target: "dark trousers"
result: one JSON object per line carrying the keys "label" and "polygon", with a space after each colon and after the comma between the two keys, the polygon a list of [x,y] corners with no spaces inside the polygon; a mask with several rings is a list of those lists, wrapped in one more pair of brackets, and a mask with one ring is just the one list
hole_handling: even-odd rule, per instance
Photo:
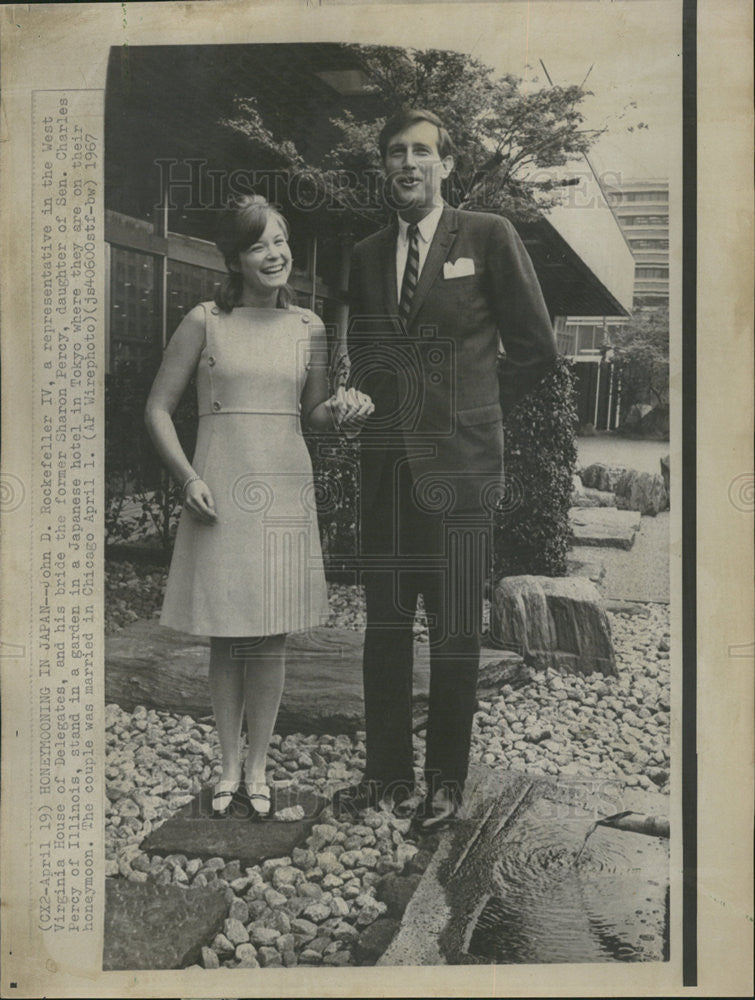
{"label": "dark trousers", "polygon": [[430,509],[415,496],[408,465],[397,455],[387,464],[377,494],[362,517],[363,581],[366,589],[367,623],[363,660],[367,759],[365,777],[387,784],[413,786],[412,717],[413,671],[413,624],[418,593],[422,593],[429,626],[431,676],[426,746],[425,773],[429,795],[442,786],[460,794],[467,775],[472,723],[475,710],[484,584],[488,572],[491,529],[489,515]]}

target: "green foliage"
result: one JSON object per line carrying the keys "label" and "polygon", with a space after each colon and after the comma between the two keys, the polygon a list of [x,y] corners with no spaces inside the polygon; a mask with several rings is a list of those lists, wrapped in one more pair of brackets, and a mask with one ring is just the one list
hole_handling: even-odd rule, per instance
{"label": "green foliage", "polygon": [[[527,219],[559,202],[561,192],[536,172],[564,164],[587,151],[600,133],[582,128],[585,119],[578,107],[588,93],[577,86],[550,86],[527,93],[522,91],[522,81],[511,75],[496,77],[492,69],[466,54],[445,50],[422,51],[382,46],[352,46],[352,51],[361,61],[367,75],[386,107],[392,111],[404,107],[426,107],[441,116],[456,146],[454,178],[447,193],[449,201],[460,207],[506,213],[514,218]],[[344,134],[343,152],[365,142],[364,129],[345,119],[338,122]],[[373,130],[371,145],[374,149],[377,129]]]}
{"label": "green foliage", "polygon": [[621,380],[621,406],[623,418],[634,404],[649,404],[656,407],[668,406],[669,390],[669,322],[668,309],[648,308],[637,312],[633,318],[614,338],[614,362]]}
{"label": "green foliage", "polygon": [[419,50],[388,46],[343,45],[344,49],[363,67],[372,95],[369,117],[358,118],[348,109],[330,121],[340,135],[321,162],[307,162],[291,137],[291,123],[268,116],[263,120],[253,97],[239,96],[236,113],[219,124],[248,139],[250,155],[295,174],[306,173],[308,184],[320,187],[330,204],[379,224],[384,212],[380,185],[375,179],[381,168],[376,139],[386,117],[403,107],[424,107],[441,116],[456,146],[455,169],[445,192],[448,202],[458,207],[502,213],[519,220],[529,220],[560,202],[562,186],[545,172],[587,152],[603,130],[586,129],[580,105],[590,92],[578,86],[550,86],[525,92],[521,80],[511,75],[497,77],[492,68],[466,54],[448,50]]}
{"label": "green foliage", "polygon": [[570,363],[560,356],[537,386],[512,408],[504,423],[504,467],[506,492],[497,515],[494,542],[494,561],[496,577],[526,574],[561,576],[566,574],[566,557],[569,545],[569,527],[568,512],[571,504],[572,480],[577,458],[575,435],[578,420],[574,397],[574,378]]}
{"label": "green foliage", "polygon": [[[157,361],[150,365],[136,365],[127,362],[119,365],[105,380],[106,449],[105,513],[106,544],[156,537],[165,552],[171,548],[181,501],[180,489],[170,479],[164,470],[144,425],[144,409],[157,366]],[[196,437],[196,394],[192,383],[173,416],[181,442],[188,454],[192,454]]]}

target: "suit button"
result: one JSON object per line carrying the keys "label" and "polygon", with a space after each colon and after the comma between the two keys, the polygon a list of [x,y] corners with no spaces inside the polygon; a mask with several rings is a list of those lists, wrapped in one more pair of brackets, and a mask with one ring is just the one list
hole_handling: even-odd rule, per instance
{"label": "suit button", "polygon": [[309,323],[311,318],[307,315],[303,315],[302,314],[301,319],[303,323]]}
{"label": "suit button", "polygon": [[209,356],[211,357],[208,357],[208,366],[213,366],[216,364],[216,360],[213,356]]}
{"label": "suit button", "polygon": [[218,315],[219,313],[219,309],[217,306],[213,306],[210,312],[214,315]]}
{"label": "suit button", "polygon": [[212,405],[213,410],[217,412],[221,409],[221,403],[218,401],[214,401]]}

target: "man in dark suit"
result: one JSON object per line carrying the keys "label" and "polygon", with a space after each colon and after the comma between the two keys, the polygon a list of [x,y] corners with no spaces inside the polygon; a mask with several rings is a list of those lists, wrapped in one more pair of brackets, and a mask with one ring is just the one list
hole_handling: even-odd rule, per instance
{"label": "man in dark suit", "polygon": [[379,137],[388,197],[396,213],[391,224],[360,242],[354,249],[350,283],[351,307],[348,340],[352,383],[371,396],[376,410],[365,424],[361,442],[361,557],[367,604],[364,673],[367,754],[365,780],[333,797],[337,812],[355,812],[383,801],[398,809],[416,806],[412,737],[413,622],[418,594],[422,593],[429,626],[431,672],[425,767],[426,793],[414,815],[427,831],[447,822],[458,813],[467,772],[479,660],[483,589],[489,563],[492,510],[501,486],[503,441],[501,400],[497,364],[500,342],[506,350],[504,396],[507,406],[537,381],[557,354],[551,323],[530,258],[510,222],[497,215],[455,210],[442,202],[441,183],[453,169],[452,144],[439,119],[429,111],[401,111],[387,122]]}

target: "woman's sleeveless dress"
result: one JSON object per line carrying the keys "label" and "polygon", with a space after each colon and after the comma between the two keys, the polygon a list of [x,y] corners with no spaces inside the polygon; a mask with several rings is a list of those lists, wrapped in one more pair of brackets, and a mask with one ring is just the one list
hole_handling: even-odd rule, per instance
{"label": "woman's sleeveless dress", "polygon": [[226,315],[212,303],[204,303],[207,336],[197,367],[198,435],[192,466],[212,491],[218,521],[204,525],[184,509],[180,518],[160,623],[192,634],[232,637],[262,636],[301,630],[323,623],[329,612],[318,529],[311,461],[301,430],[299,400],[309,365],[310,329],[320,322],[313,312],[293,307],[286,310],[238,307]]}

